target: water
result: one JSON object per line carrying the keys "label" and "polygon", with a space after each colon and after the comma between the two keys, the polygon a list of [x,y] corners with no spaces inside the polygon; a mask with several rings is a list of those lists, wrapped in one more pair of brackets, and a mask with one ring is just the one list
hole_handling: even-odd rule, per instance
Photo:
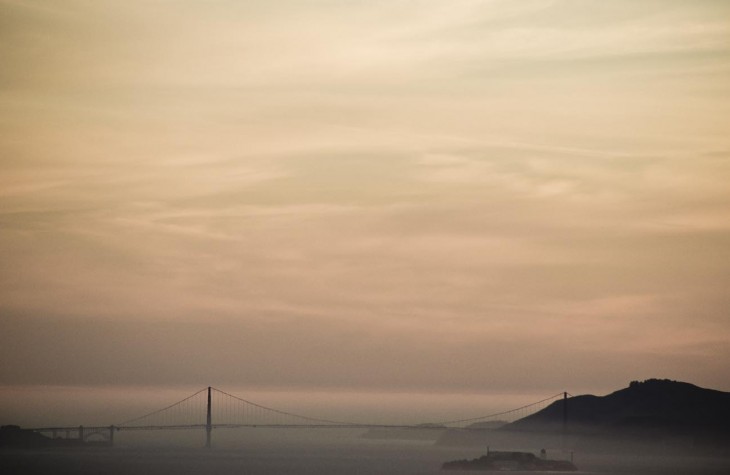
{"label": "water", "polygon": [[72,474],[77,475],[102,473],[107,474],[173,474],[177,475],[230,474],[262,475],[281,474],[313,475],[318,474],[428,474],[439,473],[441,463],[453,457],[441,450],[426,450],[422,448],[385,446],[349,447],[279,446],[275,447],[248,449],[152,449],[130,448],[87,450],[6,451],[0,454],[0,470],[4,475],[23,474]]}
{"label": "water", "polygon": [[[38,450],[0,449],[0,474],[5,475],[51,474],[56,475],[126,474],[145,475],[264,475],[327,475],[334,474],[379,475],[413,475],[459,473],[440,471],[441,464],[445,461],[478,457],[486,451],[478,447],[441,447],[428,440],[365,440],[355,431],[281,431],[252,430],[247,432],[215,431],[215,447],[209,450],[202,448],[202,433],[162,434],[158,433],[121,437],[114,448],[46,449]],[[575,461],[583,474],[636,475],[725,475],[730,474],[730,459],[668,455],[583,454],[577,453]],[[532,472],[509,472],[515,474]],[[171,440],[178,446],[171,446]]]}
{"label": "water", "polygon": [[[360,447],[276,447],[249,449],[153,449],[131,448],[64,450],[36,450],[32,451],[0,450],[0,472],[6,475],[52,474],[57,475],[114,474],[217,475],[238,474],[255,475],[262,474],[323,475],[327,474],[394,475],[453,473],[440,471],[441,463],[448,460],[473,456],[458,450],[428,447],[404,446],[398,444]],[[671,458],[659,460],[654,458],[603,458],[585,459],[580,465],[583,473],[634,475],[665,474],[670,475],[717,475],[730,473],[730,462],[720,459]]]}

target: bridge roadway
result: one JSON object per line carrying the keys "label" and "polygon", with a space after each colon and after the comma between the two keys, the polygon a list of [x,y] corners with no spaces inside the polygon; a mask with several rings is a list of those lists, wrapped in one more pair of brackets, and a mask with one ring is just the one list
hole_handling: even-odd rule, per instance
{"label": "bridge roadway", "polygon": [[[401,429],[444,429],[460,423],[462,429],[469,430],[468,424],[503,416],[549,404],[559,398],[563,398],[563,428],[567,427],[567,403],[568,393],[564,392],[522,407],[485,416],[443,422],[422,424],[386,424],[356,423],[315,418],[281,411],[254,403],[209,386],[175,403],[163,408],[119,424],[106,426],[61,426],[34,428],[29,430],[41,433],[51,433],[54,439],[61,433],[69,440],[73,434],[75,439],[85,441],[96,434],[105,439],[112,445],[114,441],[114,432],[123,431],[152,431],[198,429],[206,429],[206,447],[211,447],[211,434],[213,429],[256,428],[289,429],[335,429],[378,428]],[[231,419],[226,414],[243,421],[232,423],[213,423],[213,394],[223,399],[223,418]],[[176,423],[166,415],[177,416],[181,415],[190,420],[199,420],[205,414],[206,423]],[[269,422],[261,419],[263,415],[268,415]]]}
{"label": "bridge roadway", "polygon": [[[304,428],[323,428],[340,429],[373,428],[412,429],[444,429],[448,427],[423,424],[425,425],[404,425],[382,424],[356,424],[358,423],[336,425],[332,424],[252,424],[211,424],[212,429],[223,428],[243,428],[247,427],[252,428],[283,428],[287,429]],[[79,431],[81,427],[85,432],[92,433],[102,431],[107,431],[111,429],[118,431],[161,430],[206,429],[208,424],[189,424],[185,425],[158,425],[136,426],[85,426],[51,427],[31,428],[27,430],[38,432],[54,432]]]}

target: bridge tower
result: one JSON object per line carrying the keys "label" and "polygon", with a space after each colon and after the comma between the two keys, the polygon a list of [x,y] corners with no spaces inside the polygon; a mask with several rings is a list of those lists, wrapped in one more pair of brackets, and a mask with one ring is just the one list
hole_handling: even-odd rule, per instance
{"label": "bridge tower", "polygon": [[207,407],[206,430],[206,448],[211,448],[212,419],[211,402],[212,401],[211,394],[211,388],[209,385],[207,392]]}
{"label": "bridge tower", "polygon": [[564,391],[563,396],[563,421],[562,432],[564,436],[567,434],[568,418],[568,393]]}

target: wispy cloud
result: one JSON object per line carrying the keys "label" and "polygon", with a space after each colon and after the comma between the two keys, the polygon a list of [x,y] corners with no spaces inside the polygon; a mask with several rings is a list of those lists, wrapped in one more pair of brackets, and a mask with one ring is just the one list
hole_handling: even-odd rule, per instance
{"label": "wispy cloud", "polygon": [[[621,383],[653,374],[635,374],[637,360],[642,371],[669,371],[658,376],[691,377],[691,368],[677,354],[707,365],[704,385],[725,385],[719,342],[725,342],[730,210],[727,119],[730,13],[722,2],[426,1],[413,2],[109,2],[0,2],[0,82],[0,307],[4,339],[44,345],[50,337],[37,329],[47,323],[65,333],[138,345],[140,355],[152,356],[161,338],[171,355],[214,321],[204,340],[225,340],[207,361],[238,369],[231,377],[276,384],[480,389],[473,376],[481,361],[512,355],[514,360],[488,377],[514,388],[525,386],[513,374],[531,373],[543,385],[562,377],[561,364],[588,385]],[[57,350],[71,371],[50,371],[35,363],[22,374],[1,367],[0,383],[107,382],[96,366],[80,362],[69,345]],[[161,357],[136,381],[143,385],[173,366],[174,358]],[[175,368],[166,384],[186,384],[209,368],[198,362],[190,376]],[[146,325],[151,333],[136,341],[135,324]],[[260,351],[265,364],[252,366],[250,356]],[[118,365],[140,364],[135,354]],[[544,368],[547,353],[557,364]]]}

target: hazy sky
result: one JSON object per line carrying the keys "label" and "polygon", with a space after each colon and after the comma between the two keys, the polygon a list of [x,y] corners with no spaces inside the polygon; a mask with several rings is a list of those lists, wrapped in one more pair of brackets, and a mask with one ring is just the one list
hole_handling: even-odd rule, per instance
{"label": "hazy sky", "polygon": [[666,376],[730,392],[730,2],[670,0],[178,1],[0,1],[0,385],[5,396],[49,386],[206,386],[327,391],[433,393],[576,393],[616,390],[634,379]]}

